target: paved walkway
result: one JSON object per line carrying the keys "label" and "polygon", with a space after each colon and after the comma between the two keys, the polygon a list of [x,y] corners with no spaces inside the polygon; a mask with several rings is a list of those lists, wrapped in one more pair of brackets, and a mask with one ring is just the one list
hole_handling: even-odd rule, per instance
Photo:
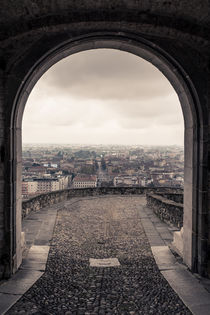
{"label": "paved walkway", "polygon": [[[33,280],[35,284],[20,298],[24,290],[15,293],[8,289],[8,282],[0,287],[1,294],[6,295],[18,296],[19,301],[5,314],[87,314],[121,314],[145,314],[192,314],[206,315],[210,313],[210,295],[186,269],[183,265],[179,263],[171,253],[167,245],[172,240],[172,230],[159,220],[145,205],[145,197],[137,196],[107,196],[103,197],[79,199],[75,198],[64,204],[58,205],[35,214],[31,214],[24,223],[28,248],[27,257],[24,261],[18,279],[9,280],[19,284],[22,278],[21,272],[26,274],[26,278],[35,272],[40,272]],[[58,209],[57,221],[52,238],[52,230]],[[166,279],[170,282],[172,286],[181,296],[181,300],[168,283]],[[48,251],[49,253],[45,274],[43,273]],[[191,311],[183,304],[182,299],[191,310]],[[49,251],[49,242],[51,238],[51,246]],[[112,258],[115,260],[106,260]]]}

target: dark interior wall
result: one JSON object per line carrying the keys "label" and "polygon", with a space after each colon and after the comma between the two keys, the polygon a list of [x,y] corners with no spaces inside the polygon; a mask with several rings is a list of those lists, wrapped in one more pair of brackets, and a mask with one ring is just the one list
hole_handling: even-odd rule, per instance
{"label": "dark interior wall", "polygon": [[154,1],[148,0],[141,1],[131,0],[114,0],[116,1],[102,0],[95,1],[93,0],[44,0],[22,0],[8,1],[0,0],[2,14],[0,27],[1,31],[1,38],[7,38],[16,34],[28,31],[28,29],[35,29],[39,27],[69,23],[74,21],[78,22],[87,21],[107,21],[134,22],[151,25],[160,26],[183,30],[185,32],[200,34],[205,34],[205,28],[209,27],[208,4],[208,0],[199,1],[195,0],[190,1],[186,0],[158,0]]}
{"label": "dark interior wall", "polygon": [[[160,50],[169,55],[185,72],[189,90],[192,89],[193,101],[195,105],[192,110],[196,132],[193,136],[197,146],[193,177],[195,191],[191,192],[198,198],[194,202],[194,234],[196,246],[195,250],[202,270],[207,268],[210,242],[207,246],[209,223],[210,194],[209,190],[210,172],[208,161],[210,155],[209,100],[210,91],[209,78],[209,38],[210,30],[209,5],[208,0],[178,1],[180,0],[166,1],[162,0],[156,1],[147,0],[143,1],[129,0],[102,1],[72,0],[22,0],[8,1],[0,0],[1,13],[0,20],[0,146],[1,150],[0,193],[0,248],[3,264],[7,261],[10,270],[14,264],[15,254],[14,237],[11,236],[11,229],[16,229],[17,216],[15,210],[21,202],[16,198],[20,193],[15,185],[19,174],[15,170],[17,165],[21,164],[21,160],[15,160],[16,152],[21,150],[20,145],[14,141],[15,133],[22,133],[20,124],[14,131],[15,110],[14,103],[29,74],[34,72],[42,57],[69,41],[101,35],[104,38],[120,37],[145,40],[151,43],[156,51]],[[30,91],[25,91],[25,100]],[[176,71],[180,70],[176,66]]]}

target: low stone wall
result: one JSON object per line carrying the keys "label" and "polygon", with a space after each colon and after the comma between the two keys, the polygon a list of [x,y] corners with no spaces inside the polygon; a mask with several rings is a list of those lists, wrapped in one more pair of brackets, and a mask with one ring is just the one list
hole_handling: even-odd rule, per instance
{"label": "low stone wall", "polygon": [[71,189],[52,192],[39,195],[28,200],[22,202],[22,217],[26,216],[32,211],[38,211],[42,208],[70,199],[74,197],[85,197],[90,196],[109,195],[117,195],[140,194],[144,194],[144,187],[98,187],[96,188],[87,188]]}
{"label": "low stone wall", "polygon": [[180,192],[177,188],[175,192],[166,193],[162,193],[158,194],[167,199],[174,201],[174,202],[183,204],[183,192],[181,189]]}
{"label": "low stone wall", "polygon": [[172,194],[178,191],[171,188],[165,188],[161,187],[159,188],[137,187],[99,187],[95,188],[88,188],[70,189],[52,192],[39,195],[28,200],[22,202],[22,217],[26,217],[31,211],[38,211],[43,208],[63,201],[68,200],[74,197],[86,197],[90,196],[111,195],[125,195],[150,193],[163,194]]}
{"label": "low stone wall", "polygon": [[[146,197],[147,201],[147,206],[151,208],[158,217],[163,221],[169,224],[171,224],[179,228],[180,230],[183,225],[183,203],[179,203],[169,199],[165,197],[165,196],[169,195],[165,193],[159,194],[151,193],[147,193]],[[176,200],[183,200],[183,195],[181,194],[177,194],[176,198],[178,199]]]}

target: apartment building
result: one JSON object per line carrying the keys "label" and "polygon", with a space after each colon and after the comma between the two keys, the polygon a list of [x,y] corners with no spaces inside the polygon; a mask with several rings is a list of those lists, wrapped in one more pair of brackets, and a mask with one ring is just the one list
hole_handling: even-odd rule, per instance
{"label": "apartment building", "polygon": [[22,182],[22,195],[24,196],[36,194],[37,190],[37,182],[32,180],[31,178],[30,180],[26,180]]}
{"label": "apartment building", "polygon": [[22,182],[22,195],[23,197],[35,194],[40,194],[49,192],[54,191],[66,189],[69,187],[69,180],[68,176],[59,176],[61,177],[51,178],[45,178],[47,177],[28,179],[24,179]]}
{"label": "apartment building", "polygon": [[128,186],[133,186],[138,185],[138,178],[135,176],[125,176],[127,175],[123,176],[124,175],[120,176],[114,177],[113,183],[114,181],[114,186],[123,186],[121,185]]}
{"label": "apartment building", "polygon": [[97,176],[93,175],[87,176],[84,175],[84,176],[79,175],[77,176],[73,179],[73,188],[84,188],[97,187]]}

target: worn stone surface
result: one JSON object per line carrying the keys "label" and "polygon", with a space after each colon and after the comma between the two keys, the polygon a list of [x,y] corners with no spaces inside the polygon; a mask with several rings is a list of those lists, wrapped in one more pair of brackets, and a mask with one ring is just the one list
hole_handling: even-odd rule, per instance
{"label": "worn stone surface", "polygon": [[[58,213],[57,222],[52,240],[46,272],[36,283],[14,306],[7,314],[11,315],[18,314],[92,314],[117,314],[121,315],[148,314],[191,314],[161,274],[155,262],[146,236],[141,223],[140,212],[142,205],[142,196],[107,196],[105,197],[94,197],[80,199],[76,198],[67,202],[63,208]],[[116,267],[95,268],[89,266],[89,258],[111,258],[119,258],[120,266]]]}

